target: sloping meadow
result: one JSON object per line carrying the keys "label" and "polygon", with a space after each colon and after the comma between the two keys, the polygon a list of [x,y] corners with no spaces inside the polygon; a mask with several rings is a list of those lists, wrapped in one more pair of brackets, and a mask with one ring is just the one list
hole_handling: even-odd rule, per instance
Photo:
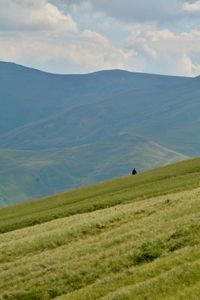
{"label": "sloping meadow", "polygon": [[[73,208],[73,213],[69,214],[68,206],[60,200],[58,195],[54,200],[62,207],[63,214],[53,218],[53,211],[57,208],[52,206],[52,200],[46,199],[30,203],[28,207],[24,204],[30,218],[32,210],[32,224],[27,222],[19,213],[21,206],[0,210],[1,226],[5,222],[4,232],[0,236],[0,299],[13,300],[46,300],[50,299],[65,300],[88,300],[101,299],[105,300],[128,299],[198,299],[200,290],[200,189],[197,184],[199,173],[198,160],[194,160],[153,171],[154,179],[150,180],[150,172],[134,177],[125,178],[65,194],[66,199],[70,202],[70,196],[78,194],[82,196]],[[40,213],[40,224],[34,225],[34,205]],[[22,220],[19,227],[12,221],[14,210]],[[91,205],[86,208],[84,200],[87,194]],[[121,201],[109,201],[113,196]],[[101,203],[105,204],[107,199],[108,205],[97,206]],[[9,218],[3,220],[3,213]],[[94,206],[94,199],[96,199],[96,206]],[[9,228],[9,221],[13,225]]]}

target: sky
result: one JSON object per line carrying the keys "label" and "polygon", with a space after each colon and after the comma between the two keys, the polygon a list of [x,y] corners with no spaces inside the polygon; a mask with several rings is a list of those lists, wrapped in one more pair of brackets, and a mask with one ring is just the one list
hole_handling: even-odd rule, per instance
{"label": "sky", "polygon": [[200,74],[200,0],[96,0],[0,0],[0,60],[13,62],[54,73],[63,73],[67,74],[92,72],[107,69],[122,69],[137,72],[187,76],[196,76]]}

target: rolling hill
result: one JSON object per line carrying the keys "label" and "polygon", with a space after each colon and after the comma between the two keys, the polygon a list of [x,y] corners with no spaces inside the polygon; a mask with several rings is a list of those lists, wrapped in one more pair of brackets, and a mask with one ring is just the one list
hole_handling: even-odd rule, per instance
{"label": "rolling hill", "polygon": [[129,174],[132,167],[136,167],[140,172],[175,161],[186,159],[199,154],[199,98],[200,94],[199,83],[199,78],[190,78],[134,73],[119,70],[105,71],[82,75],[61,75],[51,74],[9,63],[0,62],[0,180],[0,205],[6,205],[28,199],[43,196],[61,191],[66,189],[89,184],[106,179]]}
{"label": "rolling hill", "polygon": [[198,299],[200,288],[200,221],[199,185],[200,175],[200,158],[156,169],[134,176],[130,176],[67,192],[35,201],[29,201],[19,205],[0,209],[0,299],[14,300],[48,300],[52,299],[61,300],[92,300],[96,299],[107,300],[125,299],[150,300],[167,299],[165,300]]}

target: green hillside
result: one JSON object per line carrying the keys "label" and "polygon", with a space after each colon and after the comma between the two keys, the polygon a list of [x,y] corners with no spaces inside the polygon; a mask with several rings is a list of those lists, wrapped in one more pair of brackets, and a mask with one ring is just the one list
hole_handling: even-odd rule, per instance
{"label": "green hillside", "polygon": [[157,169],[133,176],[124,177],[111,181],[104,182],[94,186],[85,187],[36,201],[30,201],[16,206],[0,209],[0,299],[7,300],[46,300],[50,299],[65,300],[92,300],[96,299],[107,300],[148,299],[152,300],[169,299],[199,299],[200,285],[200,204],[199,200],[200,164],[200,159],[195,159]]}

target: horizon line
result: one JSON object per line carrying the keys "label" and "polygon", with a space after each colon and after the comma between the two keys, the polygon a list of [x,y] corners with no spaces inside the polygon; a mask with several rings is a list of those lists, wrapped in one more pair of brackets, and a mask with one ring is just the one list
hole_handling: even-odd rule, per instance
{"label": "horizon line", "polygon": [[135,74],[156,76],[173,77],[189,78],[193,79],[199,77],[200,75],[194,76],[175,75],[168,74],[164,74],[148,72],[135,71],[124,69],[117,68],[109,69],[102,69],[94,71],[82,73],[60,73],[43,70],[38,68],[27,65],[22,64],[12,61],[6,61],[0,60],[0,63],[11,64],[28,69],[44,73],[52,75],[63,76],[73,76],[90,75],[103,72],[119,71],[124,72]]}

